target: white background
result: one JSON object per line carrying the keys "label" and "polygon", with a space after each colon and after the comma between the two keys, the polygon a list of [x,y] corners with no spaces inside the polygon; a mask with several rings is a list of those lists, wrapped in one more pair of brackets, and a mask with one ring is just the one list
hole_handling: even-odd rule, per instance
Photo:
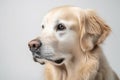
{"label": "white background", "polygon": [[105,54],[111,66],[117,73],[120,77],[120,5],[120,1],[118,0],[0,0],[0,80],[43,80],[44,78],[43,70],[44,66],[39,65],[41,64],[35,63],[32,59],[32,55],[28,48],[27,43],[32,39],[36,37],[40,34],[40,25],[43,17],[48,11],[54,7],[62,5],[71,5],[78,6],[82,8],[88,8],[95,9],[99,14],[109,25],[112,29],[112,33],[111,34],[107,39],[102,46]]}

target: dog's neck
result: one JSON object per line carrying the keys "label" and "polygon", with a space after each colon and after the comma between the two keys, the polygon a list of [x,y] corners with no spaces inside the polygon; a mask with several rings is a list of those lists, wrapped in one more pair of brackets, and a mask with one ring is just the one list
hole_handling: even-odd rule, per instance
{"label": "dog's neck", "polygon": [[45,79],[47,80],[79,80],[76,78],[79,78],[79,74],[78,76],[79,71],[77,70],[79,66],[80,69],[80,56],[77,58],[76,56],[76,60],[71,60],[71,61],[64,64],[60,66],[56,66],[51,64],[52,63],[48,63],[46,64],[45,73],[46,76],[45,77],[50,79]]}
{"label": "dog's neck", "polygon": [[[98,70],[98,66],[99,64],[97,65],[98,62],[95,61],[99,61],[95,59],[99,59],[97,57],[98,54],[96,54],[96,50],[95,49],[93,53],[92,51],[93,54],[92,54],[89,52],[85,54],[82,54],[82,52],[80,56],[80,54],[75,57],[76,58],[72,60],[68,62],[67,62],[64,64],[60,66],[56,66],[49,63],[46,64],[45,74],[46,76],[44,77],[49,78],[45,80],[87,80],[82,78],[86,78],[83,76],[86,76],[86,74],[91,75],[93,75],[95,71],[96,72]],[[90,79],[88,75],[88,77],[89,78],[85,77],[90,80],[94,80],[92,76]],[[86,73],[88,72],[94,72],[92,73]],[[97,50],[101,50],[99,49],[98,49]],[[89,55],[90,54],[92,55]]]}
{"label": "dog's neck", "polygon": [[[48,64],[45,65],[50,67],[46,67],[45,72],[46,78],[50,78],[45,80],[74,80],[74,77],[73,77],[75,74],[76,73],[75,70],[76,69],[74,65],[71,64],[71,65],[66,64],[68,65],[64,64],[60,66],[55,66],[48,63]],[[72,76],[72,77],[71,78],[71,76]]]}

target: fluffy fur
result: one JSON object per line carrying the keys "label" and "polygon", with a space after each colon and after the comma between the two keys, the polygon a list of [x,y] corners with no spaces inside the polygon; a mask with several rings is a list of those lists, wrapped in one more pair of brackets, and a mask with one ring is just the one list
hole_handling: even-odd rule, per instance
{"label": "fluffy fur", "polygon": [[[45,16],[43,20],[42,25],[44,25],[44,29],[42,30],[41,35],[36,39],[39,39],[42,43],[43,45],[39,51],[41,53],[39,56],[43,57],[36,60],[39,62],[44,62],[45,64],[45,80],[119,80],[117,76],[111,68],[108,63],[99,45],[104,41],[111,31],[110,27],[98,16],[94,10],[87,9],[83,9],[76,7],[66,6],[62,6],[64,7],[58,7],[53,9]],[[63,23],[66,28],[65,30],[61,31],[57,31],[56,29],[56,25],[60,23]],[[61,59],[62,58],[66,59],[60,64],[56,64],[54,61],[57,59]]]}

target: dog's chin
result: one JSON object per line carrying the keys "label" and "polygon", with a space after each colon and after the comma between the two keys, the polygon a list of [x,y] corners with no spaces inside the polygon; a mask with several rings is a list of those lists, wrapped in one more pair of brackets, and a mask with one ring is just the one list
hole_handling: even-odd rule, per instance
{"label": "dog's chin", "polygon": [[48,58],[44,59],[33,57],[33,59],[34,61],[39,63],[43,65],[46,63],[44,62],[49,62],[55,65],[62,65],[64,63],[65,59],[64,58],[54,59],[56,60],[50,59],[46,59]]}
{"label": "dog's chin", "polygon": [[36,62],[40,63],[42,65],[46,64],[44,63],[46,62],[42,59],[33,57],[33,60]]}

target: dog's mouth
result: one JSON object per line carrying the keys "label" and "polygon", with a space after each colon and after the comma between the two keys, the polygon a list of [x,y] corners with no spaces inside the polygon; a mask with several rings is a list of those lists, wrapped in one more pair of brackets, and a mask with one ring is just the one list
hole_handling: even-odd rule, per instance
{"label": "dog's mouth", "polygon": [[53,57],[49,56],[44,56],[39,54],[41,53],[39,52],[35,51],[37,52],[32,52],[33,54],[33,59],[34,61],[39,63],[43,65],[44,65],[46,61],[49,61],[57,65],[60,65],[64,62],[65,58],[55,58],[52,56]]}
{"label": "dog's mouth", "polygon": [[33,56],[33,60],[36,62],[41,63],[39,64],[44,65],[45,64],[44,59],[38,56]]}
{"label": "dog's mouth", "polygon": [[44,63],[45,65],[45,61],[50,61],[51,62],[59,65],[63,63],[65,59],[64,58],[54,59],[45,58],[37,57],[38,56],[34,57],[33,56],[33,60],[36,62],[38,62],[43,65]]}
{"label": "dog's mouth", "polygon": [[62,63],[64,60],[64,58],[60,59],[53,61],[58,64]]}
{"label": "dog's mouth", "polygon": [[64,58],[60,58],[60,59],[53,60],[49,59],[49,61],[51,61],[57,64],[62,64],[63,63],[65,59]]}

